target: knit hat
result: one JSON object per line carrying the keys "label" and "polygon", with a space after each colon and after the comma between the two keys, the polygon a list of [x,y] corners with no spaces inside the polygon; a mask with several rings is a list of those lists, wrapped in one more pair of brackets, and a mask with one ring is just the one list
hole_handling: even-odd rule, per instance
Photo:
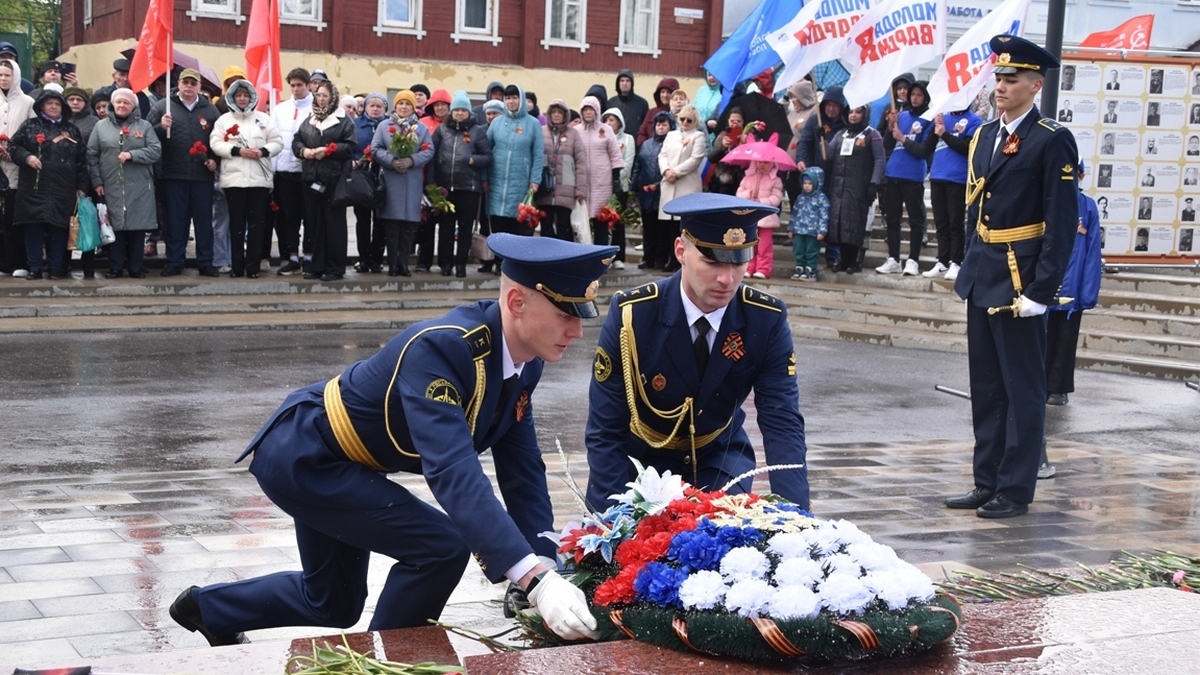
{"label": "knit hat", "polygon": [[415,109],[416,105],[416,99],[412,90],[401,90],[393,97],[392,107],[395,108],[400,101],[408,101]]}
{"label": "knit hat", "polygon": [[241,79],[246,79],[246,75],[245,71],[241,66],[231,65],[224,70],[221,81],[227,89],[232,80]]}
{"label": "knit hat", "polygon": [[114,102],[119,99],[124,98],[132,103],[136,107],[138,104],[138,99],[136,94],[129,88],[120,88],[113,90],[110,94],[110,100]]}
{"label": "knit hat", "polygon": [[455,90],[451,104],[451,111],[460,109],[471,111],[471,105],[469,97],[465,90]]}
{"label": "knit hat", "polygon": [[376,92],[371,92],[366,95],[363,102],[364,107],[373,99],[377,99],[382,102],[386,113],[389,108],[389,103],[384,95]]}
{"label": "knit hat", "polygon": [[415,93],[418,92],[422,93],[428,98],[430,97],[431,93],[428,87],[420,83],[412,85],[408,90]]}
{"label": "knit hat", "polygon": [[482,108],[485,114],[488,112],[493,112],[503,114],[505,110],[504,104],[497,100],[492,99],[484,103]]}
{"label": "knit hat", "polygon": [[86,90],[77,86],[68,86],[63,90],[64,98],[68,98],[71,96],[77,96],[81,98],[86,102],[90,99],[90,93]]}

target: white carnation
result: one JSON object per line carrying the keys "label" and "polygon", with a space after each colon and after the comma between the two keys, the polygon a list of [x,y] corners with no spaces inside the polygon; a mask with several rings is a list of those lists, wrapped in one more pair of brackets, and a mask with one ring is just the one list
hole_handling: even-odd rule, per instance
{"label": "white carnation", "polygon": [[767,550],[785,560],[792,558],[811,558],[811,544],[802,533],[776,533],[769,541]]}
{"label": "white carnation", "polygon": [[818,596],[806,587],[795,585],[789,585],[776,590],[769,602],[768,611],[772,617],[783,620],[811,618],[819,612],[821,604]]}
{"label": "white carnation", "polygon": [[828,567],[831,574],[844,574],[855,577],[860,576],[862,571],[859,562],[853,557],[846,553],[836,553],[826,558],[825,562]]}
{"label": "white carnation", "polygon": [[693,608],[701,610],[711,609],[721,602],[726,593],[727,588],[720,574],[714,571],[703,570],[693,573],[684,580],[679,589],[679,597],[685,608]]}
{"label": "white carnation", "polygon": [[723,577],[729,582],[736,582],[748,579],[763,579],[770,570],[770,563],[765,554],[753,547],[739,547],[728,552],[723,558],[720,565],[720,571]]}
{"label": "white carnation", "polygon": [[936,589],[931,579],[925,574],[911,564],[901,561],[893,571],[897,578],[897,585],[901,587],[908,598],[916,601],[925,602],[931,600],[936,593]]}
{"label": "white carnation", "polygon": [[873,571],[860,578],[863,584],[892,610],[899,610],[908,605],[908,597],[904,581],[896,570],[886,570],[884,571]]}
{"label": "white carnation", "polygon": [[821,525],[823,526],[813,528],[803,533],[810,545],[815,546],[819,554],[823,556],[831,555],[840,551],[844,543],[841,538],[839,531],[827,523]]}
{"label": "white carnation", "polygon": [[845,544],[864,543],[872,542],[871,538],[854,524],[845,520],[839,520],[831,523],[831,526],[838,532],[840,540]]}
{"label": "white carnation", "polygon": [[776,568],[773,574],[773,580],[776,585],[781,587],[788,586],[800,586],[811,589],[826,576],[821,562],[805,557],[803,558],[790,558],[782,561]]}
{"label": "white carnation", "polygon": [[896,566],[899,560],[893,549],[885,545],[871,542],[849,544],[846,553],[852,557],[864,568],[869,571],[873,570],[878,571],[890,569]]}
{"label": "white carnation", "polygon": [[859,577],[840,573],[832,574],[819,584],[818,593],[822,605],[837,614],[847,614],[860,611],[868,605],[874,598],[874,594],[867,588]]}
{"label": "white carnation", "polygon": [[774,596],[776,590],[765,581],[753,578],[747,578],[733,584],[727,591],[725,597],[725,604],[728,609],[735,612],[744,617],[755,617],[763,615],[768,604]]}

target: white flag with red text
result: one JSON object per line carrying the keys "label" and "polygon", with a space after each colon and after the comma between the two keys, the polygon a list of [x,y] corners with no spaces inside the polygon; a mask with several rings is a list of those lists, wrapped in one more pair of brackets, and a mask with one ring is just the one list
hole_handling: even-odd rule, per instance
{"label": "white flag with red text", "polygon": [[801,79],[817,65],[836,58],[855,23],[881,0],[807,0],[795,17],[779,29],[767,35],[766,40],[784,64],[784,69],[778,75],[775,87],[777,91]]}
{"label": "white flag with red text", "polygon": [[946,0],[885,0],[874,6],[852,27],[837,56],[848,66],[851,74],[843,92],[850,107],[855,108],[875,100],[887,93],[895,76],[938,57],[946,51]]}
{"label": "white flag with red text", "polygon": [[944,60],[929,82],[928,89],[930,104],[928,115],[932,116],[942,112],[963,110],[968,108],[981,91],[992,82],[995,58],[989,46],[992,37],[1004,34],[1023,37],[1026,26],[1026,16],[1031,0],[1006,0],[980,20],[948,49]]}

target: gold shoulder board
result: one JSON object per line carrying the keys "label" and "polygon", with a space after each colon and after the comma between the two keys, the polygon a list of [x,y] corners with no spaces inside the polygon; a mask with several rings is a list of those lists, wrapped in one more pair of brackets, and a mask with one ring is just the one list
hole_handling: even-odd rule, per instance
{"label": "gold shoulder board", "polygon": [[478,360],[486,357],[490,354],[492,347],[492,339],[489,327],[485,324],[478,327],[463,334],[463,338],[471,347],[473,360]]}
{"label": "gold shoulder board", "polygon": [[613,296],[613,302],[618,306],[622,306],[633,303],[657,298],[659,295],[659,289],[656,282],[652,282],[642,286],[619,292]]}
{"label": "gold shoulder board", "polygon": [[783,302],[778,298],[758,289],[743,285],[742,288],[742,298],[744,303],[778,312],[782,312]]}
{"label": "gold shoulder board", "polygon": [[1064,127],[1055,120],[1048,118],[1042,118],[1038,120],[1038,124],[1046,128],[1052,132],[1056,131]]}

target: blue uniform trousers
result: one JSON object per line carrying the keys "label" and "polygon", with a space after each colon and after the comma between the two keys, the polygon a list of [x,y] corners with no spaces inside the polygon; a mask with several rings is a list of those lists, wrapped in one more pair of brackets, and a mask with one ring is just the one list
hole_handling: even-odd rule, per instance
{"label": "blue uniform trousers", "polygon": [[425,626],[428,619],[437,618],[464,571],[470,552],[450,518],[383,475],[347,459],[337,447],[321,405],[300,404],[276,423],[257,447],[250,468],[267,496],[294,519],[303,571],[287,572],[201,588],[193,593],[208,629],[222,634],[284,626],[312,625],[345,628],[357,623],[366,602],[369,553],[374,551],[396,559],[379,597],[370,630]]}
{"label": "blue uniform trousers", "polygon": [[1028,504],[1033,500],[1044,433],[1046,391],[1045,360],[1047,316],[1014,318],[1010,311],[988,316],[987,310],[970,299],[967,303],[967,331],[970,369],[971,405],[976,440],[974,451],[974,477],[976,487],[1002,493],[1017,504]]}

